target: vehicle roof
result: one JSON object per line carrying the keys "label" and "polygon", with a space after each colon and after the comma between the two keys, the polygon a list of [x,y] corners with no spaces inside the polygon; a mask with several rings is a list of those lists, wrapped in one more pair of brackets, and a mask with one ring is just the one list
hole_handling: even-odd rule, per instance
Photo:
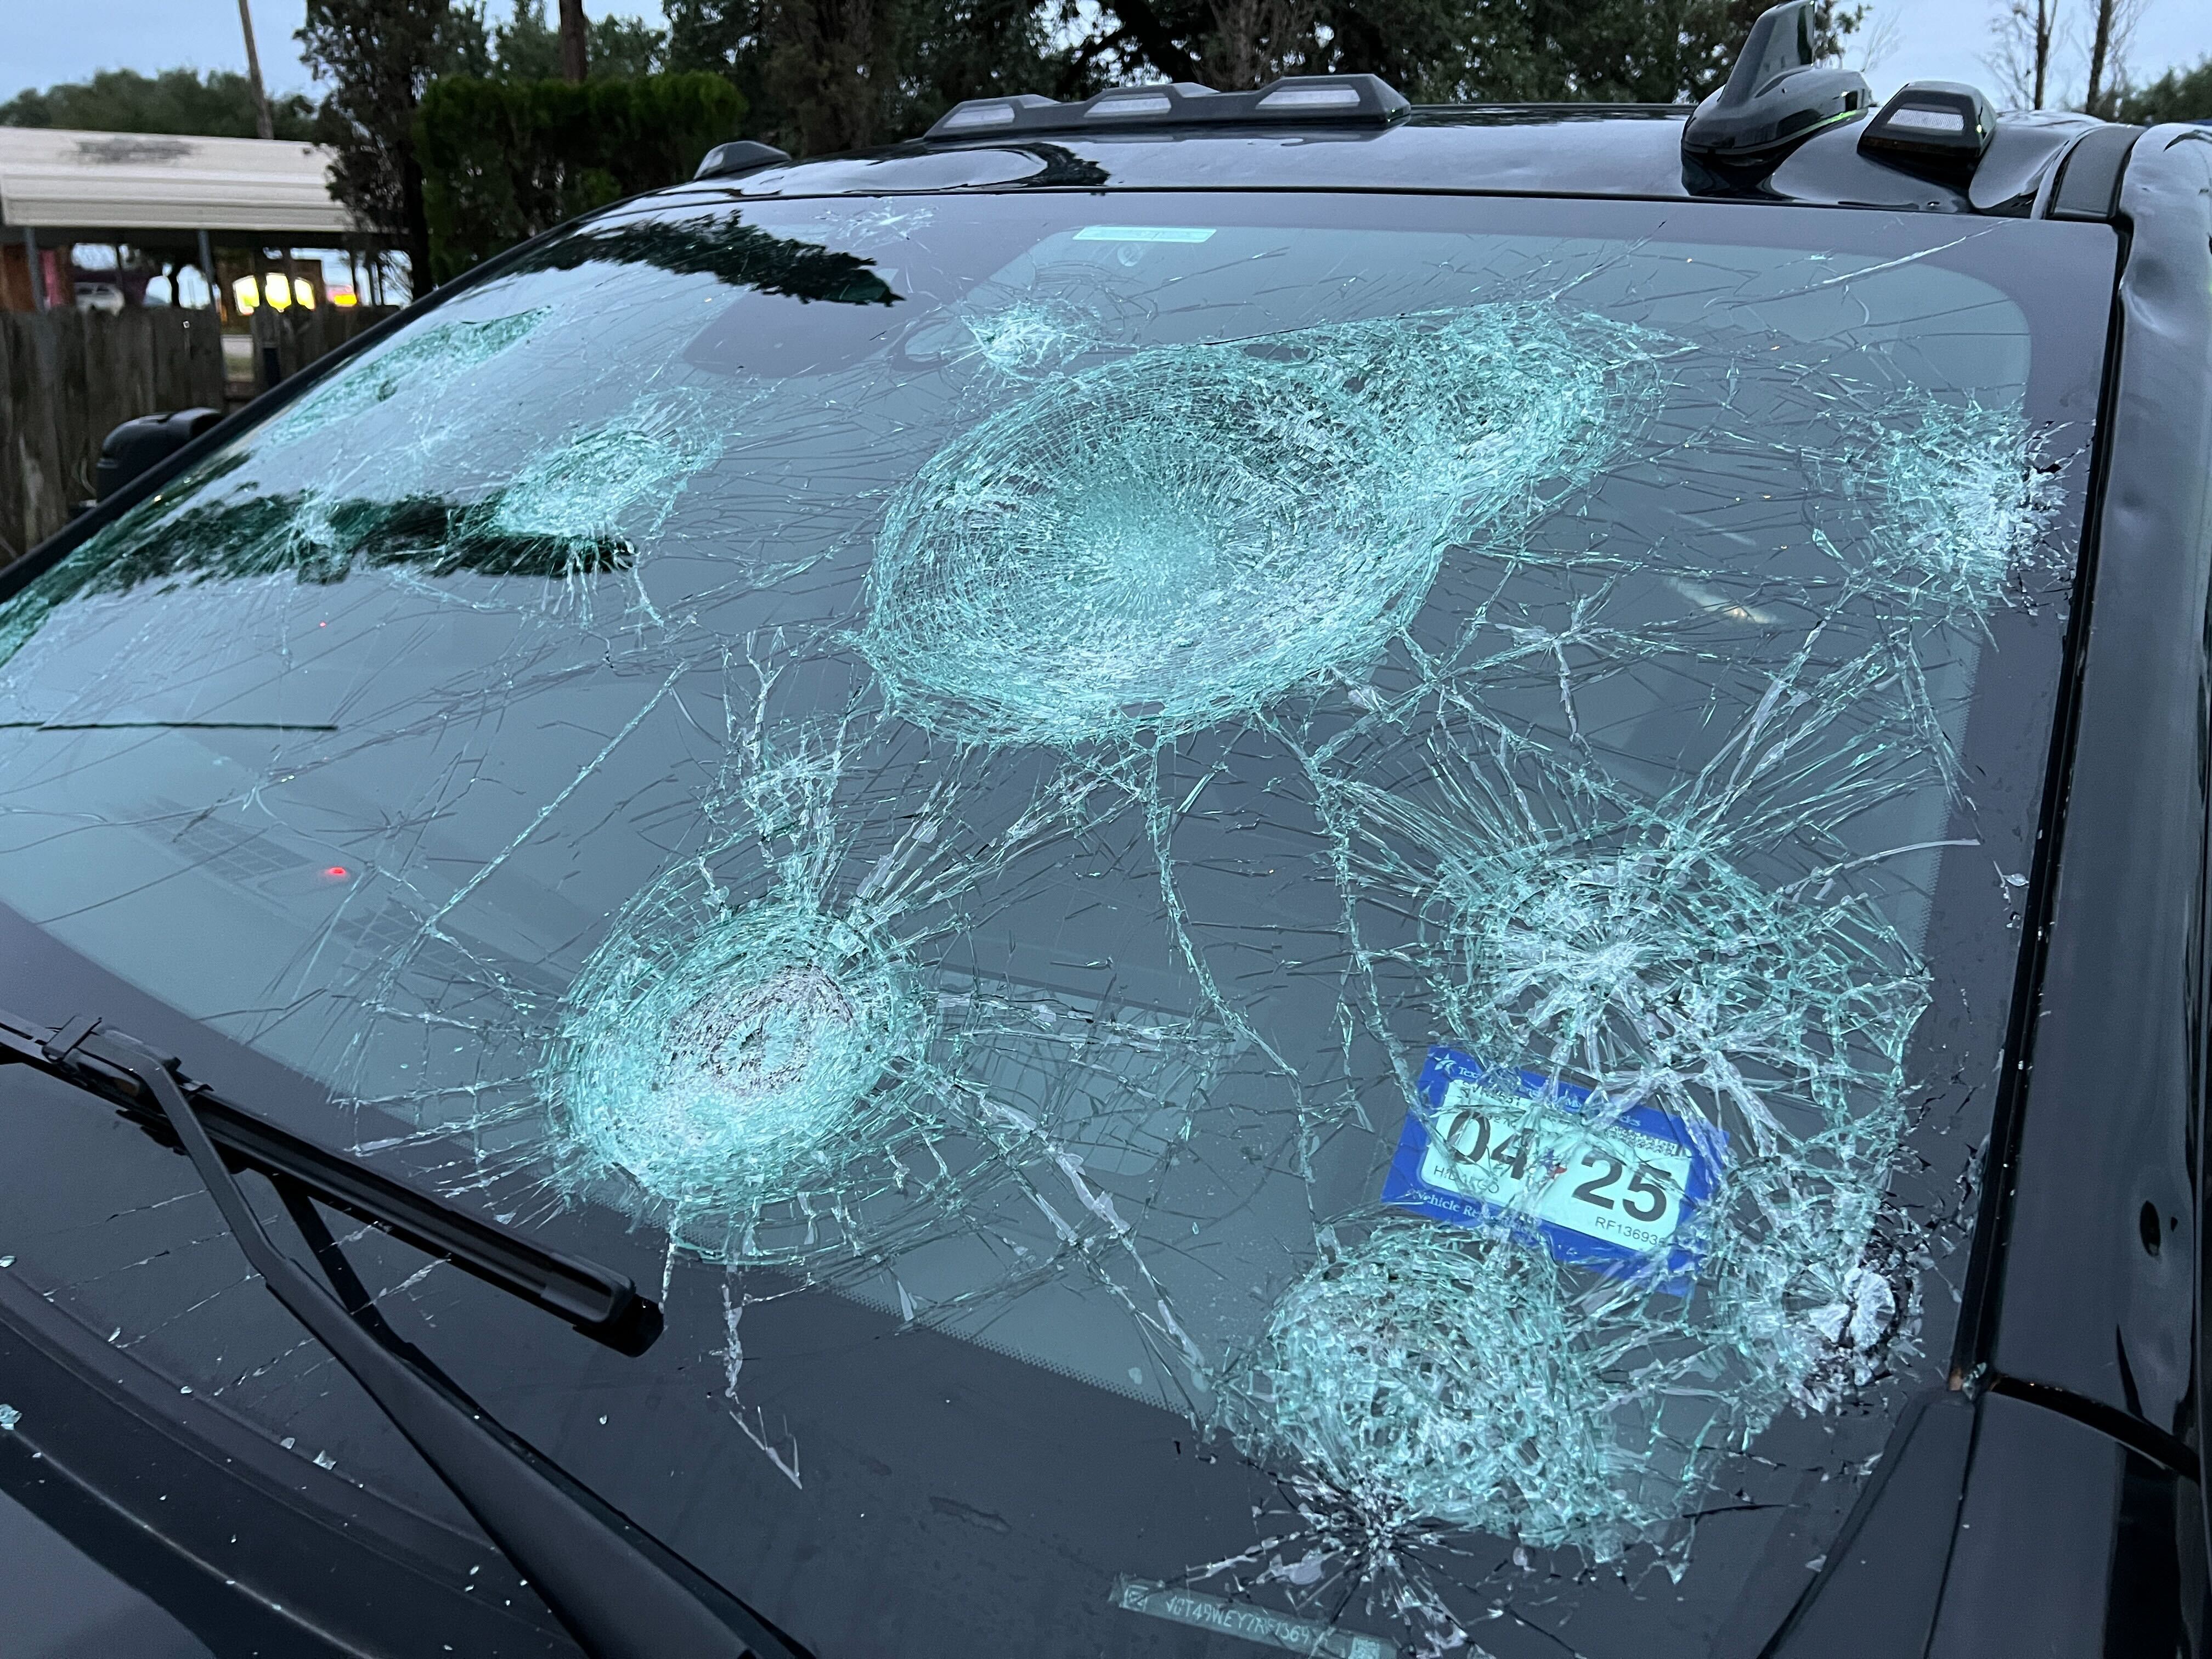
{"label": "vehicle roof", "polygon": [[[909,193],[1040,188],[1413,191],[1680,200],[1712,193],[1686,180],[1680,143],[1689,106],[1582,105],[1420,106],[1389,125],[1188,125],[1103,134],[913,141],[858,154],[793,162],[676,188],[738,197]],[[1864,159],[1856,152],[1857,123],[1827,131],[1802,143],[1767,178],[1735,193],[1745,199],[2021,216],[2035,213],[2064,152],[2078,137],[2105,125],[2083,116],[2039,113],[2004,116],[1971,185],[1963,191]]]}

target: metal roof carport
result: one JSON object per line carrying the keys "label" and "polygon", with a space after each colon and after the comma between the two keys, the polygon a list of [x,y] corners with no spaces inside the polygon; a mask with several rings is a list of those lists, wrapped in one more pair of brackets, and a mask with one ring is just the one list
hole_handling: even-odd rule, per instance
{"label": "metal roof carport", "polygon": [[226,233],[226,242],[246,232],[257,245],[366,248],[372,241],[327,187],[335,153],[327,147],[296,142],[0,127],[0,228],[31,273],[35,292],[45,288],[36,249],[77,242],[124,242],[149,249],[188,250],[208,265],[209,233]]}

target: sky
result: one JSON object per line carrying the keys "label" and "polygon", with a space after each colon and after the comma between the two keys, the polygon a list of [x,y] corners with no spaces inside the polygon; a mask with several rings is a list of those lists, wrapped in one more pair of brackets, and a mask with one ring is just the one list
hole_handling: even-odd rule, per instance
{"label": "sky", "polygon": [[[244,69],[244,46],[234,0],[104,0],[100,7],[15,5],[0,47],[0,100],[21,88],[84,78],[98,69],[124,67],[149,73],[171,66]],[[1913,78],[1960,80],[1997,92],[1995,76],[1982,60],[1990,46],[1991,19],[2002,0],[1870,0],[1869,21],[1847,61],[1866,70],[1878,96]],[[2138,82],[2212,55],[2212,6],[2204,0],[2148,0],[2125,63]],[[271,93],[312,89],[293,37],[303,17],[304,0],[253,0],[254,21],[264,76]],[[586,0],[590,15],[645,15],[659,21],[658,0]],[[2084,53],[2078,47],[2061,55],[2059,83],[2079,90]],[[2078,21],[2089,12],[2088,0],[2059,0],[2062,20]],[[503,0],[493,0],[492,11],[503,12]]]}

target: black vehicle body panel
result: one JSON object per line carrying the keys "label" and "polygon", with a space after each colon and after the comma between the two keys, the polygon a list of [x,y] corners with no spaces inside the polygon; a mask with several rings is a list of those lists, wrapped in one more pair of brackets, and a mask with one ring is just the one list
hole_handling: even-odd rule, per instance
{"label": "black vehicle body panel", "polygon": [[[2128,144],[2086,119],[2007,118],[1976,181],[1962,192],[1863,161],[1848,127],[1808,142],[1759,189],[1763,199],[2010,216],[2052,215],[2074,146],[2095,139],[2068,203],[2087,217],[2104,168],[2118,179],[2119,292],[2081,297],[2115,313],[2103,422],[2041,848],[2022,908],[2022,963],[1951,1387],[1907,1410],[1845,1530],[1768,1652],[1772,1656],[2166,1653],[2203,1639],[2205,1520],[2197,1463],[2203,1382],[2196,1360],[2207,1236],[2198,1184],[2207,1043],[2207,842],[2212,821],[2212,138],[2191,127],[2156,127]],[[446,1550],[392,1548],[420,1521],[321,1471],[258,1468],[249,1435],[210,1409],[183,1425],[132,1363],[76,1350],[37,1304],[0,1285],[0,1371],[16,1395],[44,1400],[36,1431],[0,1436],[0,1485],[228,1652],[392,1652],[433,1629],[468,1653],[552,1655],[573,1650],[496,1553],[484,1550],[475,1584]],[[659,200],[1010,189],[1364,190],[1691,199],[1680,153],[1683,109],[1429,110],[1382,131],[1152,134],[1055,143],[917,144],[676,188]],[[0,574],[3,598],[238,429],[226,421]],[[269,1584],[298,1585],[311,1565],[353,1624],[309,1631],[216,1547],[232,1534]],[[247,420],[291,400],[412,313],[406,313],[255,403]],[[189,1511],[162,1509],[161,1486],[188,1470],[222,1497]],[[116,1010],[153,1036],[162,1016],[124,995]]]}
{"label": "black vehicle body panel", "polygon": [[[210,1407],[190,1413],[190,1426],[178,1420],[173,1389],[131,1358],[100,1347],[68,1322],[40,1316],[35,1296],[0,1278],[0,1373],[24,1423],[0,1440],[0,1486],[98,1562],[165,1607],[221,1656],[312,1656],[438,1650],[437,1643],[491,1659],[550,1659],[578,1651],[495,1549],[455,1550],[464,1540],[432,1534],[419,1519],[299,1457],[271,1462],[265,1440]],[[65,1425],[58,1444],[43,1430]]]}
{"label": "black vehicle body panel", "polygon": [[2197,1178],[2206,1078],[2206,866],[2212,665],[2207,655],[2208,600],[2212,600],[2212,145],[2193,129],[2160,127],[2135,143],[2119,194],[2126,253],[2117,296],[2100,461],[2075,622],[2074,680],[2023,926],[2029,929],[1949,1395],[1929,1398],[1903,1419],[1844,1536],[1769,1654],[1777,1659],[1873,1655],[2160,1654],[2199,1650],[2206,1603],[2205,1518],[2200,1472],[2199,1283],[2204,1222]]}
{"label": "black vehicle body panel", "polygon": [[1978,1239],[1987,1293],[1965,1322],[1958,1370],[1970,1385],[1984,1371],[2052,1386],[2132,1415],[2161,1434],[2194,1435],[2194,1271],[2199,1247],[2194,1182],[2205,1030],[2204,885],[2208,787],[2206,613],[2212,569],[2212,386],[2206,372],[2212,357],[2212,145],[2191,129],[2160,128],[2136,143],[2120,198],[2129,239],[2115,317],[2115,349],[2080,616],[2079,703],[2063,811],[2046,817],[2053,867],[2030,906],[2045,965],[2039,987],[2021,1000],[1988,1182],[1994,1206]]}

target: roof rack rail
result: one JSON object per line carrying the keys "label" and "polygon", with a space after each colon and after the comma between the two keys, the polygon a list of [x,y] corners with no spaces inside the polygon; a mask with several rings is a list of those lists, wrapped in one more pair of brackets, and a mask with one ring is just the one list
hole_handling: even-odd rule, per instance
{"label": "roof rack rail", "polygon": [[1376,75],[1285,76],[1254,91],[1221,92],[1192,82],[1155,83],[1114,88],[1087,100],[1064,103],[1032,94],[966,100],[956,106],[928,130],[927,139],[1072,131],[1100,131],[1197,125],[1383,124],[1395,119],[1410,107],[1405,97]]}

